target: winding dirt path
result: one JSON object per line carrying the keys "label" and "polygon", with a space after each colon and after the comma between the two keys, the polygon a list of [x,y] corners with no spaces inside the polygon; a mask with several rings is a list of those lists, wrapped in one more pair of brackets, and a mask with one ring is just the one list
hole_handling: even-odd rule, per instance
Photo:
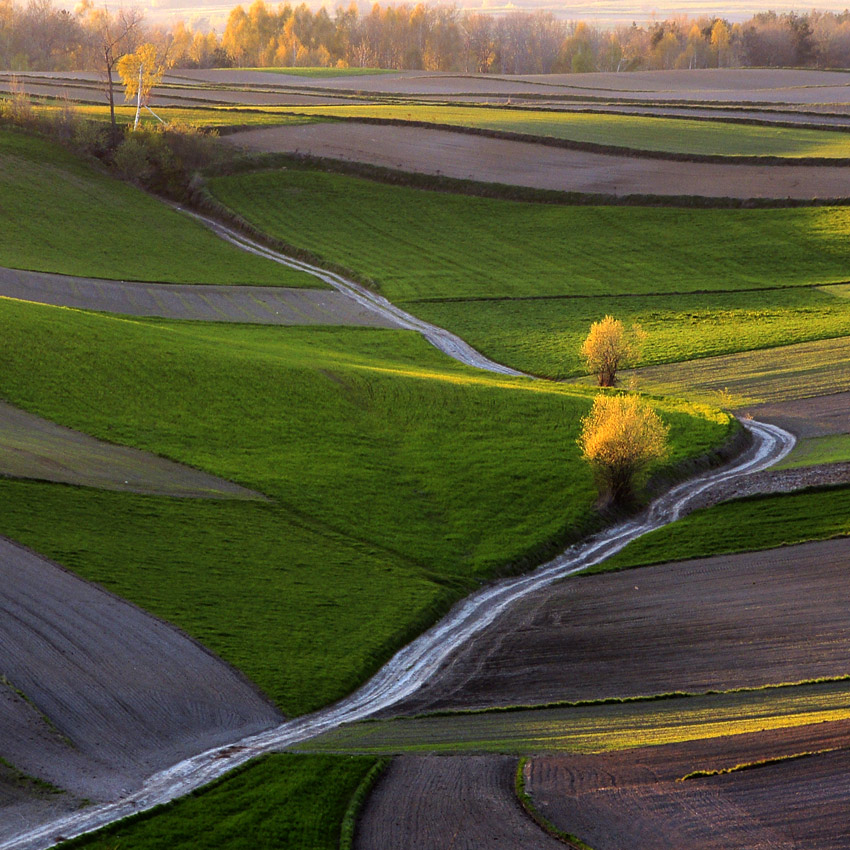
{"label": "winding dirt path", "polygon": [[[753,421],[745,423],[753,438],[752,447],[734,462],[681,484],[653,502],[645,512],[571,548],[530,574],[493,583],[457,604],[444,619],[397,653],[377,674],[351,696],[319,712],[284,723],[268,731],[220,746],[179,762],[149,777],[139,789],[113,802],[102,803],[21,832],[12,838],[0,841],[0,850],[40,850],[53,844],[57,833],[70,838],[184,795],[261,753],[283,749],[345,723],[364,719],[409,697],[434,675],[458,649],[518,601],[617,552],[635,538],[682,516],[703,492],[717,485],[768,467],[786,455],[794,445],[794,436],[777,427]],[[410,316],[384,299],[349,280],[272,251],[211,220],[197,216],[222,237],[244,249],[316,275],[341,292],[418,332],[436,347],[463,363],[504,374],[520,374],[484,357],[453,334]]]}

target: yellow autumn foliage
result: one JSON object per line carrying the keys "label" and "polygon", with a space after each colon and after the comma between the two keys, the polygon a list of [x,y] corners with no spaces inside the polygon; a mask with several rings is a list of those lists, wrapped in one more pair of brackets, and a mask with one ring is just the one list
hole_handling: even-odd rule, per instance
{"label": "yellow autumn foliage", "polygon": [[582,431],[577,441],[584,457],[593,467],[603,496],[607,495],[613,502],[625,502],[633,498],[634,478],[653,462],[667,456],[669,427],[663,423],[657,413],[638,396],[600,394],[595,399],[591,411],[582,420]]}
{"label": "yellow autumn foliage", "polygon": [[596,375],[600,386],[610,387],[614,385],[618,369],[635,361],[639,355],[641,346],[646,336],[643,330],[636,323],[628,332],[620,320],[607,315],[602,320],[592,323],[590,330],[580,349],[580,353],[589,372]]}

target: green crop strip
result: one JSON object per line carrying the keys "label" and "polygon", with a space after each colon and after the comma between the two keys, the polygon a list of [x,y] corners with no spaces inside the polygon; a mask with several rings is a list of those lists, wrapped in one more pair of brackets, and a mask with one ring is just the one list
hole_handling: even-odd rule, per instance
{"label": "green crop strip", "polygon": [[634,541],[612,558],[589,570],[586,574],[722,554],[763,550],[810,541],[850,535],[850,487],[835,487],[803,491],[796,493],[754,497],[723,503],[714,507],[698,511],[673,524],[648,534]]}
{"label": "green crop strip", "polygon": [[700,155],[841,158],[850,157],[850,135],[839,131],[817,130],[801,127],[779,127],[632,115],[579,113],[561,111],[404,103],[397,104],[285,107],[280,110],[306,115],[339,118],[367,118],[473,128],[633,149]]}
{"label": "green crop strip", "polygon": [[306,850],[338,850],[341,825],[352,795],[377,762],[371,757],[308,756],[277,754],[250,763],[186,797],[64,844],[63,848],[85,848],[89,850],[113,850],[117,847],[131,847],[135,850],[236,850],[278,850],[282,848],[302,848]]}
{"label": "green crop strip", "polygon": [[830,463],[850,462],[850,434],[840,434],[800,440],[788,457],[775,467],[775,469],[790,469]]}
{"label": "green crop strip", "polygon": [[704,739],[774,729],[780,729],[850,718],[850,689],[845,681],[639,702],[469,715],[460,715],[366,722],[342,727],[296,747],[300,750],[314,752],[350,752],[381,754],[416,752],[443,753],[490,752],[525,754],[556,752],[591,753]]}

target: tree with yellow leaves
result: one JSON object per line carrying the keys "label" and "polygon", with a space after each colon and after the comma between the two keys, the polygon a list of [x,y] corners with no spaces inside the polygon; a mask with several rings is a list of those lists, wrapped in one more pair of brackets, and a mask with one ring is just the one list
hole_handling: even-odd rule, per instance
{"label": "tree with yellow leaves", "polygon": [[601,320],[592,324],[589,333],[579,350],[589,372],[597,376],[599,386],[606,387],[614,386],[618,369],[622,366],[633,364],[638,357],[646,335],[639,325],[634,324],[628,332],[621,321],[607,315]]}
{"label": "tree with yellow leaves", "polygon": [[668,443],[669,427],[663,423],[657,413],[636,395],[599,394],[595,399],[591,411],[582,420],[582,431],[577,441],[584,457],[593,468],[602,497],[615,505],[627,505],[634,500],[635,479],[653,462],[665,458],[669,451]]}
{"label": "tree with yellow leaves", "polygon": [[125,89],[125,97],[128,102],[136,97],[136,110],[134,129],[138,127],[140,112],[143,106],[161,121],[150,108],[149,103],[151,93],[154,87],[160,83],[165,71],[169,65],[167,51],[160,51],[155,44],[147,43],[140,46],[135,52],[124,55],[118,62],[117,69]]}

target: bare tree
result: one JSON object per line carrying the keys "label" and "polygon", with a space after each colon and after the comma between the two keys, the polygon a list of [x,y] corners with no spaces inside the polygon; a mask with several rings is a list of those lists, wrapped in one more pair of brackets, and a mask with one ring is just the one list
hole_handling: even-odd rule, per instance
{"label": "bare tree", "polygon": [[120,9],[114,16],[105,8],[97,8],[89,3],[82,7],[81,11],[84,17],[84,24],[90,35],[104,85],[107,100],[109,104],[113,143],[117,142],[118,133],[115,115],[113,71],[119,59],[125,54],[134,52],[141,33],[143,15],[136,9]]}

